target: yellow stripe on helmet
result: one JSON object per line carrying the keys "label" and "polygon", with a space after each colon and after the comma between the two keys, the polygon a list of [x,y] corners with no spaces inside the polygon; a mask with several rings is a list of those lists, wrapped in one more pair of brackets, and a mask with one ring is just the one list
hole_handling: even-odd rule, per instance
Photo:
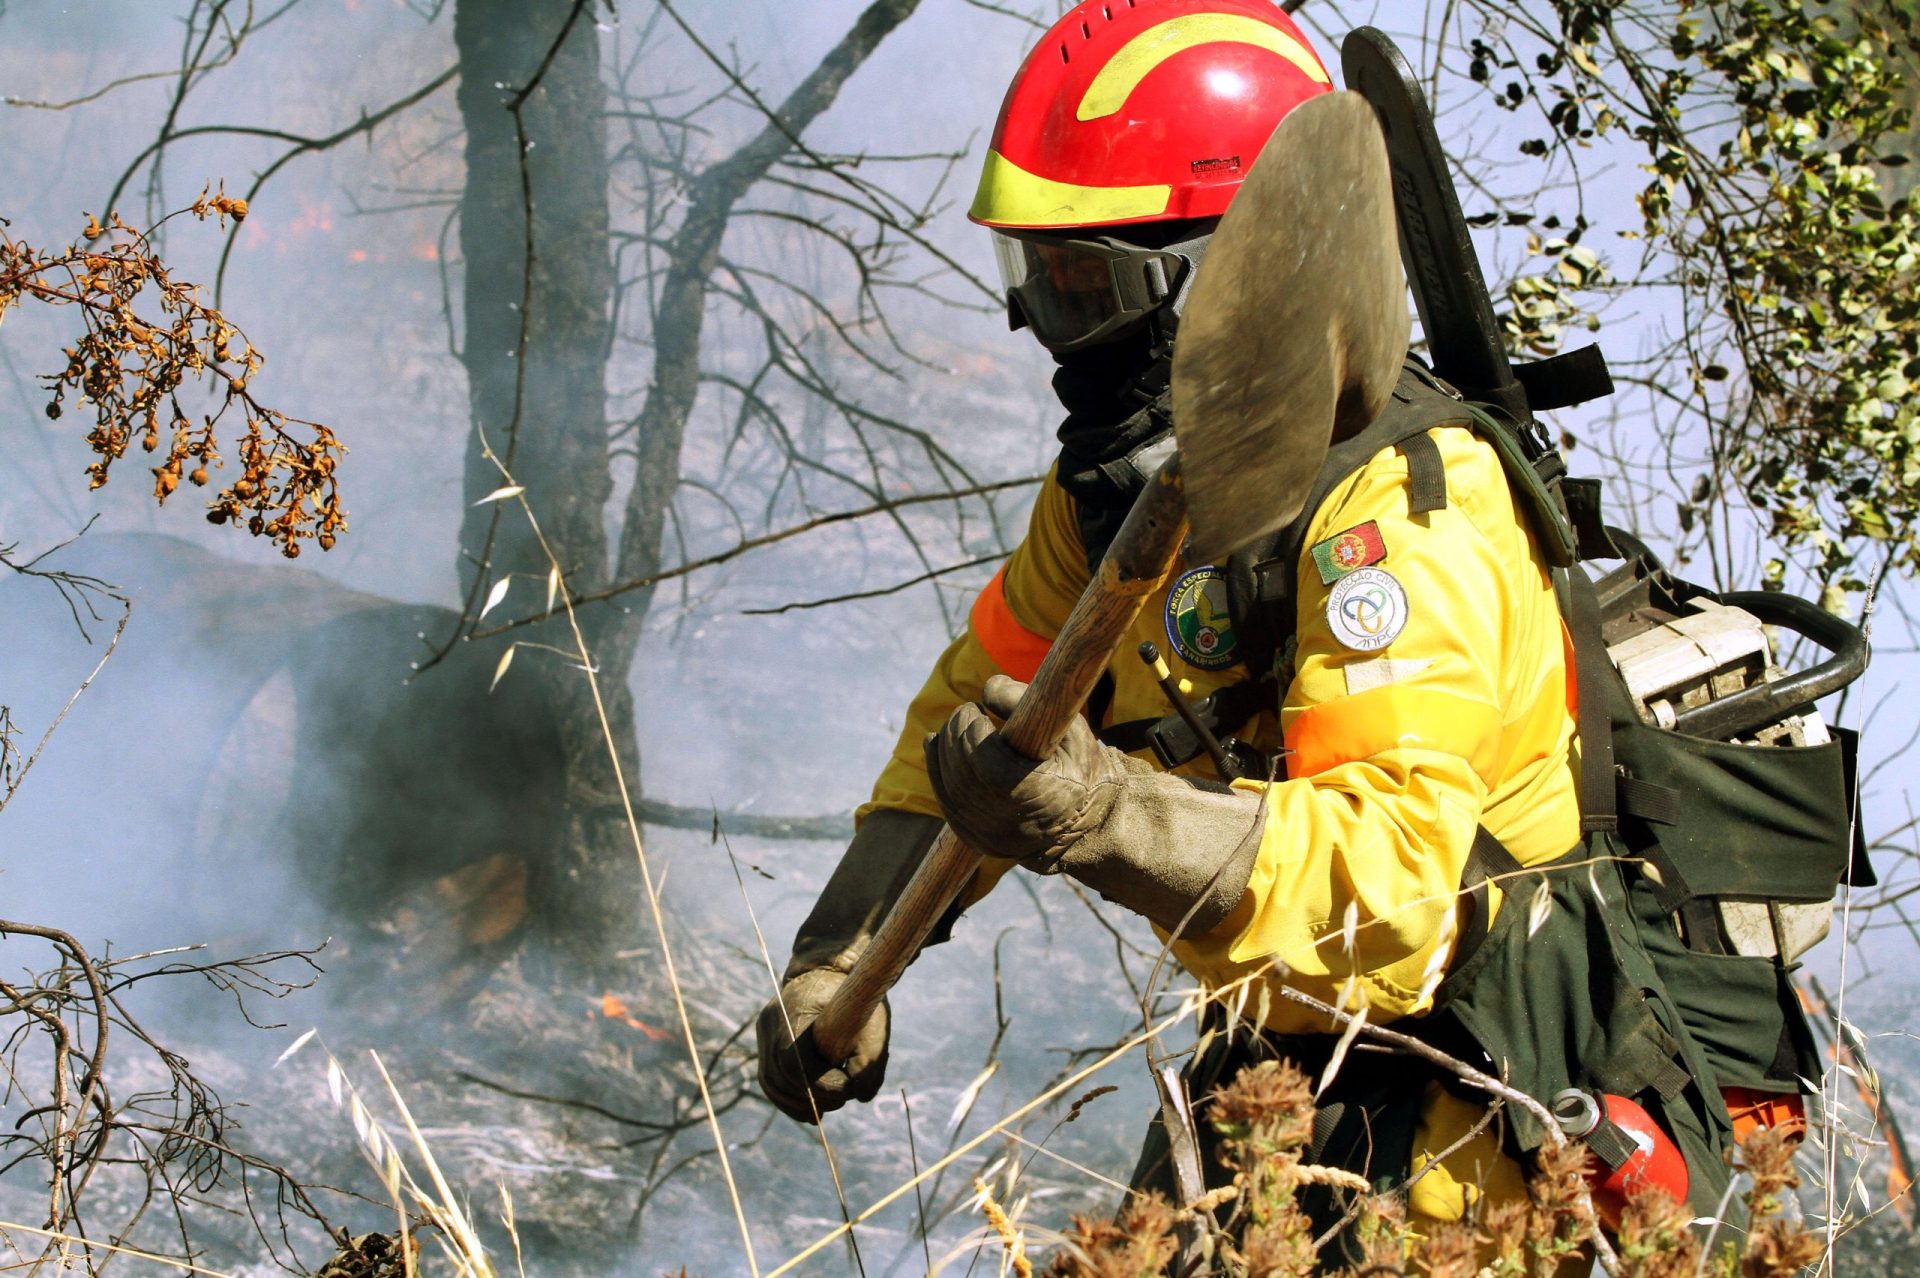
{"label": "yellow stripe on helmet", "polygon": [[997,151],[989,149],[970,218],[987,225],[1030,227],[1091,225],[1157,216],[1167,211],[1173,188],[1169,184],[1096,187],[1063,183],[1026,171]]}
{"label": "yellow stripe on helmet", "polygon": [[1244,43],[1264,48],[1288,60],[1316,82],[1331,84],[1329,76],[1303,43],[1288,33],[1249,16],[1224,14],[1193,14],[1164,21],[1130,40],[1097,74],[1078,107],[1077,117],[1082,123],[1117,113],[1141,81],[1167,59],[1190,48],[1214,42]]}

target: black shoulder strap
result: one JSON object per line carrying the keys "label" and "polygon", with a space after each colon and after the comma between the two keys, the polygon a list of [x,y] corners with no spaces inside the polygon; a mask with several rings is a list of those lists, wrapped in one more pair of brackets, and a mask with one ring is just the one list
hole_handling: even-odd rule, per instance
{"label": "black shoulder strap", "polygon": [[1610,666],[1601,629],[1598,596],[1590,579],[1577,565],[1556,574],[1557,595],[1573,641],[1580,757],[1579,791],[1583,833],[1618,830],[1618,818],[1613,745],[1612,685],[1617,678]]}
{"label": "black shoulder strap", "polygon": [[1421,432],[1399,441],[1397,447],[1407,462],[1409,471],[1409,511],[1413,515],[1425,514],[1446,508],[1448,501],[1447,485],[1443,462],[1438,445],[1429,432]]}
{"label": "black shoulder strap", "polygon": [[1516,505],[1522,510],[1533,527],[1544,558],[1551,569],[1566,569],[1578,559],[1578,541],[1562,494],[1566,469],[1560,454],[1544,441],[1480,406],[1468,406],[1473,431],[1493,448],[1506,476]]}
{"label": "black shoulder strap", "polygon": [[1486,941],[1490,933],[1491,906],[1486,884],[1493,880],[1506,879],[1501,891],[1506,895],[1514,894],[1517,886],[1515,881],[1526,869],[1501,842],[1481,825],[1477,830],[1463,869],[1462,886],[1466,894],[1468,918],[1455,947],[1450,966],[1455,970],[1461,968]]}
{"label": "black shoulder strap", "polygon": [[1563,500],[1563,505],[1575,535],[1577,553],[1580,560],[1624,558],[1623,550],[1615,542],[1605,522],[1601,496],[1601,481],[1593,478],[1576,478],[1568,476],[1561,479],[1558,486]]}
{"label": "black shoulder strap", "polygon": [[1446,506],[1445,478],[1438,451],[1426,433],[1444,424],[1480,428],[1474,412],[1419,362],[1408,359],[1390,400],[1377,419],[1359,434],[1332,446],[1296,521],[1231,557],[1224,569],[1232,614],[1243,660],[1256,678],[1282,677],[1288,642],[1295,630],[1295,582],[1306,536],[1315,513],[1337,486],[1387,448],[1399,448],[1409,460],[1410,510],[1417,515]]}

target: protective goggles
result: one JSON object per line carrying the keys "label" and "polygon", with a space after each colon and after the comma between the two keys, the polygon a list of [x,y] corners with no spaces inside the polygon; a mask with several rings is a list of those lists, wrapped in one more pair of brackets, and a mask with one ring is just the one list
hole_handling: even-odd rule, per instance
{"label": "protective goggles", "polygon": [[1187,279],[1199,254],[1182,254],[1185,244],[1154,250],[1107,237],[1082,240],[994,231],[993,237],[996,259],[1008,297],[1011,328],[1030,327],[1041,344],[1055,352],[1071,351],[1114,337],[1175,297]]}

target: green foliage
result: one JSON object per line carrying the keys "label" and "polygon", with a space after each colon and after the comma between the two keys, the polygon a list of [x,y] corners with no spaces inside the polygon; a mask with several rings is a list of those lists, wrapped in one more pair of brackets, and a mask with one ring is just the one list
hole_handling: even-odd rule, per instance
{"label": "green foliage", "polygon": [[1515,353],[1546,353],[1574,319],[1598,327],[1579,296],[1666,289],[1684,318],[1681,332],[1639,372],[1679,412],[1665,423],[1671,441],[1692,445],[1712,475],[1706,491],[1680,504],[1682,531],[1704,540],[1730,499],[1744,498],[1773,542],[1829,589],[1828,603],[1864,586],[1853,566],[1869,546],[1904,572],[1920,570],[1920,412],[1913,395],[1920,378],[1920,220],[1891,189],[1911,123],[1909,77],[1920,42],[1915,0],[1873,0],[1838,11],[1815,5],[1716,0],[1555,0],[1551,20],[1531,6],[1476,0],[1486,27],[1468,46],[1468,73],[1506,111],[1538,108],[1549,130],[1517,142],[1521,154],[1574,174],[1596,148],[1625,146],[1642,157],[1636,224],[1619,230],[1642,245],[1640,269],[1618,279],[1578,244],[1590,228],[1585,207],[1566,235],[1531,248],[1559,261],[1508,286],[1507,333]]}
{"label": "green foliage", "polygon": [[1501,317],[1507,347],[1515,354],[1547,356],[1557,352],[1564,330],[1575,325],[1596,331],[1600,326],[1600,317],[1583,306],[1582,293],[1603,288],[1611,278],[1595,251],[1561,236],[1542,243],[1536,234],[1529,241],[1529,255],[1547,257],[1552,264],[1551,269],[1535,274],[1521,274],[1508,281],[1504,289],[1507,305]]}

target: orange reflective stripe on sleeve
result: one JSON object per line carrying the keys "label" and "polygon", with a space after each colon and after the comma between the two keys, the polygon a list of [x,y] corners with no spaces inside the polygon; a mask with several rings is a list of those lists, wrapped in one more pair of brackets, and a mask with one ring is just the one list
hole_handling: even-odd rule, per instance
{"label": "orange reflective stripe on sleeve", "polygon": [[1031,681],[1050,648],[1052,640],[1026,628],[1014,617],[1005,595],[1003,566],[977,598],[970,615],[971,627],[982,648],[1000,671],[1024,682]]}
{"label": "orange reflective stripe on sleeve", "polygon": [[1337,765],[1362,760],[1397,749],[1419,749],[1448,753],[1469,761],[1476,773],[1491,786],[1496,779],[1501,717],[1493,706],[1434,690],[1387,686],[1313,705],[1294,719],[1286,734],[1289,777],[1310,777]]}

